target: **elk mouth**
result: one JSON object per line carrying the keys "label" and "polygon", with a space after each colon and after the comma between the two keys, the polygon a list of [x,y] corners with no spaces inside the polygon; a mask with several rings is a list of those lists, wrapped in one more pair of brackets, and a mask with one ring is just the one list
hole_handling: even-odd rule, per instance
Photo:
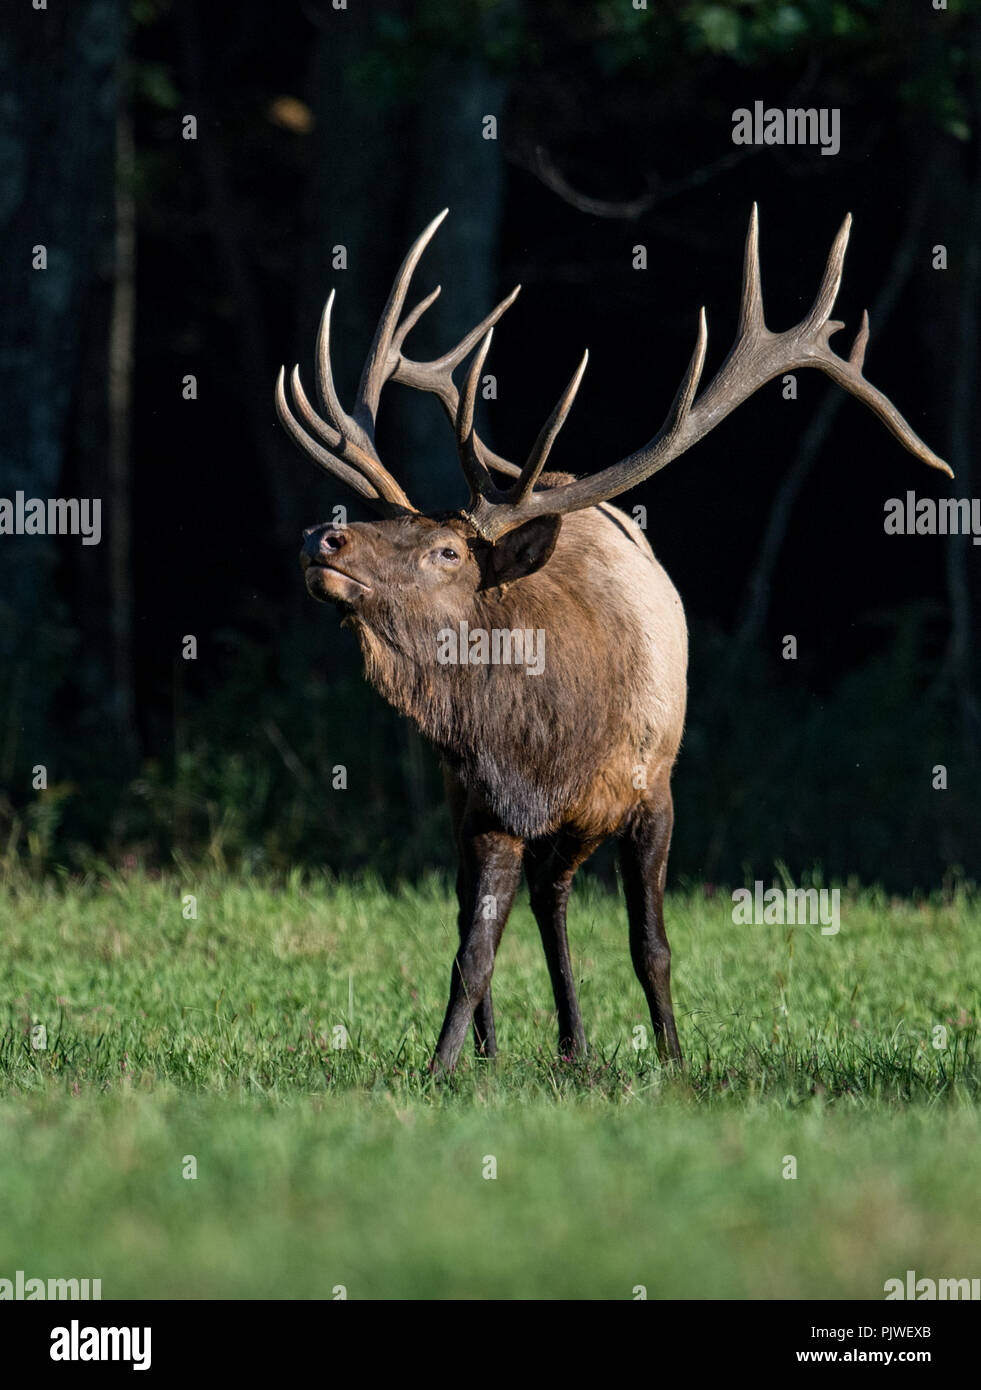
{"label": "elk mouth", "polygon": [[350,603],[363,594],[371,592],[372,586],[334,564],[310,560],[304,570],[307,589],[313,597],[321,601],[335,601]]}

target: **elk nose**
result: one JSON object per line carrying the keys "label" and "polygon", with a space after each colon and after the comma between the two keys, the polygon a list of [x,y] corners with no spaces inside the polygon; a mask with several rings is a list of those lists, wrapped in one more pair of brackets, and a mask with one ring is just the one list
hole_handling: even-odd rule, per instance
{"label": "elk nose", "polygon": [[335,555],[349,544],[350,536],[347,530],[342,527],[329,525],[312,528],[304,534],[304,541],[301,557],[305,563],[316,563]]}

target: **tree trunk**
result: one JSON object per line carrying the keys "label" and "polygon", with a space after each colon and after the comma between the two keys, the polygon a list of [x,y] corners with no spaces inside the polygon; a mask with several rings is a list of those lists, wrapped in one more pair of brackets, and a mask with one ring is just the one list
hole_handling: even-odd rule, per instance
{"label": "tree trunk", "polygon": [[[1,299],[4,306],[3,347],[0,356],[0,494],[11,499],[19,489],[29,497],[58,497],[67,456],[88,431],[73,407],[81,372],[92,373],[92,360],[81,360],[82,325],[98,291],[98,255],[104,226],[111,225],[118,57],[123,30],[122,0],[87,0],[86,4],[54,5],[45,11],[18,4],[6,17],[0,55],[0,85],[5,114],[0,129],[0,164],[5,172],[0,191]],[[52,571],[58,545],[79,545],[79,540],[1,536],[0,541],[0,778],[23,792],[29,767],[55,758],[48,741],[47,715],[57,670],[65,651],[65,632],[59,630]],[[32,269],[35,246],[46,249],[47,269]],[[85,559],[93,567],[102,561],[91,547]],[[103,530],[112,524],[112,516],[103,516]]]}
{"label": "tree trunk", "polygon": [[[490,310],[498,298],[497,269],[499,228],[503,209],[504,175],[503,158],[505,83],[490,74],[480,61],[434,60],[420,101],[414,136],[414,171],[402,222],[406,246],[444,206],[451,211],[428,249],[419,273],[418,297],[439,283],[444,292],[414,332],[406,349],[411,356],[426,359],[450,348]],[[397,466],[413,503],[427,510],[465,503],[466,491],[451,432],[436,399],[421,401],[416,393],[400,393],[393,403],[395,432],[401,446]],[[491,441],[498,404],[482,405],[482,392],[478,396],[481,437]],[[493,115],[498,127],[496,140],[483,138],[483,119]],[[484,375],[497,374],[492,356],[485,365]],[[456,379],[462,382],[465,367],[460,368]]]}
{"label": "tree trunk", "polygon": [[[424,359],[449,347],[491,309],[496,291],[497,238],[503,199],[503,127],[505,87],[481,62],[433,52],[407,114],[404,100],[387,101],[356,75],[374,41],[372,28],[382,7],[390,20],[413,25],[417,3],[389,0],[369,15],[353,8],[340,25],[325,17],[313,62],[309,100],[316,117],[315,149],[300,241],[304,255],[298,288],[298,339],[303,365],[310,360],[318,317],[331,285],[338,289],[333,318],[334,370],[343,402],[350,405],[371,339],[397,267],[413,239],[444,205],[451,214],[425,253],[412,303],[439,282],[445,292],[412,334],[406,351]],[[446,507],[462,500],[463,484],[450,431],[437,401],[394,386],[384,396],[378,417],[381,455],[417,505]],[[337,484],[316,477],[308,467],[309,482],[296,481],[296,490],[320,511],[303,513],[303,524],[326,512],[334,498],[348,506],[352,498]],[[498,139],[483,139],[483,116],[496,116]],[[332,269],[333,247],[346,248],[348,269]],[[485,438],[491,433],[486,419],[481,428]]]}

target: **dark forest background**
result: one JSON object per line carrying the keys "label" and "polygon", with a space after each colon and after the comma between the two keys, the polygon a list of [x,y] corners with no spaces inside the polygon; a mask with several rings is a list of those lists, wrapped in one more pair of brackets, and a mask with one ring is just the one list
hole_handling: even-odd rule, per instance
{"label": "dark forest background", "polygon": [[[646,506],[649,539],[684,597],[692,631],[689,723],[676,779],[675,875],[718,881],[788,868],[930,891],[978,873],[980,722],[977,639],[981,552],[968,538],[884,536],[882,503],[891,496],[976,496],[981,235],[981,16],[977,3],[922,0],[698,0],[638,9],[627,0],[293,0],[200,5],[188,0],[87,0],[38,8],[7,5],[0,40],[0,495],[102,497],[104,541],[0,537],[0,856],[46,870],[207,858],[221,865],[315,863],[412,875],[451,860],[436,759],[362,681],[355,643],[304,595],[297,562],[300,530],[353,501],[294,451],[274,418],[273,385],[280,362],[308,365],[326,292],[338,287],[335,359],[349,399],[392,275],[412,238],[444,204],[452,210],[416,276],[420,292],[441,281],[444,295],[412,337],[413,356],[436,355],[519,280],[525,289],[494,337],[498,400],[481,406],[481,431],[501,452],[522,458],[585,344],[592,362],[554,466],[582,473],[628,454],[659,426],[692,347],[698,305],[708,309],[711,372],[735,331],[742,244],[751,201],[760,202],[764,297],[771,326],[785,328],[808,308],[841,216],[855,214],[838,314],[854,332],[867,305],[873,328],[866,371],[957,473],[953,485],[906,454],[869,412],[816,373],[800,372],[795,402],[774,381],[693,451],[620,502]],[[386,462],[424,506],[464,500],[451,434],[435,402],[391,387],[383,403],[379,442]],[[732,111],[754,104],[841,108],[841,151],[732,145]],[[781,659],[783,635],[797,636],[798,660]],[[35,245],[47,246],[48,269],[31,269]],[[197,660],[182,659],[184,636],[197,637]],[[947,767],[948,789],[933,789],[935,764]],[[648,269],[633,269],[635,245],[647,246]],[[336,245],[347,247],[347,269],[331,269]],[[347,766],[347,790],[331,786],[337,764]],[[485,115],[497,117],[497,140],[483,139]]]}

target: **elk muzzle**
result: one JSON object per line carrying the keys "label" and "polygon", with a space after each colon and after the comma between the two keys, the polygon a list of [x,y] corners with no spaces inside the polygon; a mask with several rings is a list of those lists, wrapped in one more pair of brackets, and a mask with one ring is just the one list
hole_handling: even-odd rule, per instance
{"label": "elk muzzle", "polygon": [[327,524],[311,528],[304,533],[300,561],[309,594],[319,601],[339,603],[350,607],[373,587],[358,573],[357,544],[353,531],[349,527]]}

